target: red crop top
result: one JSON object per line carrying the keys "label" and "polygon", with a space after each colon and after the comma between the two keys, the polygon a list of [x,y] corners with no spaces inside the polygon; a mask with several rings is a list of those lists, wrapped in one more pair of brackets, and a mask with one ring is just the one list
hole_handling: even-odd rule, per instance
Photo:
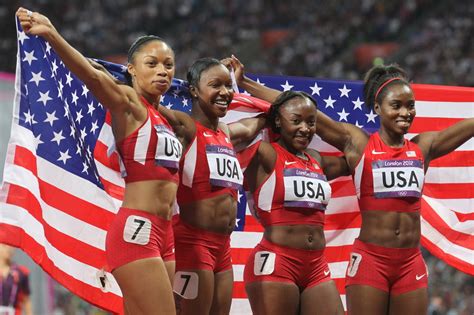
{"label": "red crop top", "polygon": [[165,118],[150,104],[142,96],[142,102],[146,105],[148,112],[147,120],[136,130],[131,134],[122,140],[116,143],[117,149],[120,155],[123,165],[122,175],[126,183],[150,180],[166,180],[178,183],[179,179],[178,169],[182,151],[182,145],[176,137],[171,127]]}
{"label": "red crop top", "polygon": [[254,201],[260,221],[264,227],[272,225],[288,225],[305,224],[324,225],[324,212],[331,196],[332,190],[318,162],[309,155],[305,153],[307,160],[298,157],[288,151],[275,142],[271,144],[275,150],[277,155],[274,170],[266,180],[258,187],[254,193]]}
{"label": "red crop top", "polygon": [[219,195],[230,194],[237,200],[237,191],[243,182],[243,174],[232,144],[226,134],[220,129],[214,130],[207,128],[195,120],[196,128],[196,135],[181,161],[180,168],[181,180],[177,195],[178,204],[182,204],[210,198]]}
{"label": "red crop top", "polygon": [[421,206],[421,199],[424,180],[424,159],[420,148],[414,143],[406,139],[403,147],[399,148],[392,148],[383,143],[378,132],[371,135],[368,142],[363,155],[356,168],[353,175],[355,185],[361,211],[372,210],[408,212],[412,212],[419,211]]}

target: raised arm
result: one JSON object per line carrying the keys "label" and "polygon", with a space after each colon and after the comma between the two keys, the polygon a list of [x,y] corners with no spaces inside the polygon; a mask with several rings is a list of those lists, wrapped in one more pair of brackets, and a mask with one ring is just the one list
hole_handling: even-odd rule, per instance
{"label": "raised arm", "polygon": [[237,83],[239,87],[243,88],[253,96],[261,99],[271,103],[281,94],[281,91],[276,90],[266,87],[259,83],[245,76],[244,70],[244,66],[233,54],[231,57],[223,59],[221,62],[228,67],[233,67]]}
{"label": "raised arm", "polygon": [[468,118],[470,119],[465,119],[443,130],[436,132],[428,132],[422,133],[413,138],[412,141],[418,144],[423,152],[425,159],[425,167],[428,167],[430,161],[452,152],[461,145],[470,139],[474,137],[474,118]]}
{"label": "raised arm", "polygon": [[319,152],[313,149],[306,149],[307,153],[317,160],[320,164],[322,169],[328,180],[331,180],[341,176],[347,176],[351,174],[350,169],[344,156],[321,156]]}
{"label": "raised arm", "polygon": [[69,70],[71,70],[88,88],[98,101],[109,109],[113,113],[119,111],[123,112],[129,110],[131,103],[136,100],[130,100],[133,90],[131,87],[116,84],[112,78],[106,73],[94,68],[85,57],[70,45],[57,31],[47,17],[44,16],[37,12],[32,12],[23,8],[19,8],[16,14],[20,21],[22,28],[26,33],[43,37],[51,46],[59,56]]}
{"label": "raised arm", "polygon": [[261,115],[256,117],[250,118],[246,118],[230,124],[228,124],[229,132],[229,136],[231,141],[234,146],[237,146],[243,143],[247,143],[256,137],[256,136],[264,127],[266,123],[266,119],[264,115]]}
{"label": "raised arm", "polygon": [[182,144],[184,148],[188,148],[187,147],[194,137],[196,132],[196,126],[194,120],[187,114],[183,112],[176,110],[169,109],[164,106],[159,106],[158,110],[167,120],[173,129],[176,135]]}

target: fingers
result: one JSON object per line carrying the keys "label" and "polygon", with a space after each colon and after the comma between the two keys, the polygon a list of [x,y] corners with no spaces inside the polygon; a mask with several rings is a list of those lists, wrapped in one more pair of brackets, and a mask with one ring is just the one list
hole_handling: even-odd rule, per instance
{"label": "fingers", "polygon": [[220,61],[225,67],[226,67],[230,70],[232,70],[233,66],[232,63],[232,59],[230,58],[225,58]]}

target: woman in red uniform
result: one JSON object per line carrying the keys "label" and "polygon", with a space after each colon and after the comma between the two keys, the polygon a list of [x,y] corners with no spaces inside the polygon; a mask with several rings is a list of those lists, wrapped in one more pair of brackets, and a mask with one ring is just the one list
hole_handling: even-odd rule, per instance
{"label": "woman in red uniform", "polygon": [[428,299],[427,295],[428,273],[419,249],[420,237],[420,209],[424,175],[431,161],[451,152],[474,136],[474,118],[465,119],[441,131],[421,133],[409,141],[404,137],[412,124],[416,114],[414,93],[403,70],[395,65],[374,67],[366,74],[364,88],[365,102],[380,118],[380,130],[369,136],[360,129],[350,124],[338,123],[325,116],[320,119],[322,127],[318,134],[326,141],[344,152],[352,170],[362,216],[362,224],[360,234],[354,245],[351,255],[346,277],[346,295],[349,314],[423,314],[427,312]]}
{"label": "woman in red uniform", "polygon": [[67,43],[56,30],[47,18],[39,13],[20,8],[16,13],[26,34],[42,36],[51,46],[70,70],[82,80],[97,99],[110,111],[112,118],[112,127],[117,147],[125,169],[125,191],[122,205],[107,233],[106,250],[108,264],[123,293],[125,311],[130,314],[175,314],[175,308],[171,285],[163,259],[169,238],[171,210],[174,203],[179,181],[178,168],[182,147],[167,121],[158,111],[160,98],[170,86],[175,70],[174,53],[170,47],[159,38],[152,36],[140,37],[131,47],[128,54],[128,72],[131,77],[131,86],[116,84],[111,76],[104,72],[96,69],[76,50]]}
{"label": "woman in red uniform", "polygon": [[[427,293],[428,273],[419,250],[420,234],[420,207],[424,175],[431,161],[451,152],[474,136],[474,118],[465,119],[441,131],[422,133],[410,140],[404,138],[410,127],[416,114],[414,93],[403,70],[395,65],[373,67],[366,75],[364,89],[365,103],[380,116],[380,130],[369,136],[361,129],[351,124],[335,122],[322,113],[318,113],[318,134],[323,140],[336,147],[345,154],[349,168],[353,174],[358,194],[362,220],[360,235],[356,241],[351,255],[346,277],[346,290],[348,314],[426,314],[428,301]],[[252,94],[271,102],[280,92],[266,88],[242,75],[238,75],[240,85]],[[237,67],[240,63],[234,56],[232,61]]]}
{"label": "woman in red uniform", "polygon": [[218,120],[227,114],[227,109],[233,98],[233,92],[229,70],[216,59],[204,58],[196,61],[189,69],[187,78],[193,103],[191,116],[184,113],[163,108],[161,110],[171,123],[178,137],[182,140],[184,148],[180,169],[181,180],[177,196],[180,209],[179,220],[174,225],[176,253],[176,273],[173,288],[180,302],[177,306],[182,314],[228,314],[231,306],[233,281],[233,274],[230,253],[230,235],[235,226],[236,220],[238,188],[242,185],[243,177],[242,171],[234,150],[234,145],[253,139],[257,133],[265,124],[265,118],[248,118],[233,124],[227,125]]}
{"label": "woman in red uniform", "polygon": [[30,297],[29,272],[26,267],[12,263],[12,257],[14,252],[14,248],[4,244],[0,244],[0,314],[11,315],[19,315],[24,314],[29,315],[33,314],[32,309],[32,305]]}
{"label": "woman in red uniform", "polygon": [[261,142],[257,152],[245,172],[246,179],[254,197],[254,206],[257,217],[265,229],[261,242],[255,247],[246,264],[244,274],[245,285],[254,314],[343,314],[343,306],[323,253],[325,247],[324,226],[324,214],[331,195],[331,187],[327,180],[343,175],[350,175],[345,158],[321,156],[317,151],[308,148],[317,127],[317,102],[304,92],[287,91],[279,95],[270,108],[268,120],[273,132],[280,137],[273,143]]}

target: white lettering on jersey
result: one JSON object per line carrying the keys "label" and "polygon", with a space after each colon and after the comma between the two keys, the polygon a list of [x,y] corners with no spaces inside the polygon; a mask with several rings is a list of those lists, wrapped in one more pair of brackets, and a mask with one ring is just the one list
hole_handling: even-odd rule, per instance
{"label": "white lettering on jersey", "polygon": [[179,161],[181,157],[182,153],[182,145],[171,130],[164,125],[154,125],[157,134],[158,140],[157,146],[155,154],[155,163],[158,165],[169,168],[178,169],[179,167]]}
{"label": "white lettering on jersey", "polygon": [[372,162],[373,176],[374,196],[377,198],[392,198],[415,197],[421,197],[424,179],[424,172],[422,160],[378,160]]}
{"label": "white lettering on jersey", "polygon": [[220,145],[206,145],[206,152],[210,174],[210,181],[213,186],[227,187],[237,189],[243,184],[243,174],[239,163],[232,148]]}
{"label": "white lettering on jersey", "polygon": [[291,207],[314,208],[320,210],[325,210],[331,196],[331,188],[324,174],[317,173],[310,171],[297,168],[291,168],[287,169],[284,169],[284,178],[285,196],[284,203],[285,207]]}

